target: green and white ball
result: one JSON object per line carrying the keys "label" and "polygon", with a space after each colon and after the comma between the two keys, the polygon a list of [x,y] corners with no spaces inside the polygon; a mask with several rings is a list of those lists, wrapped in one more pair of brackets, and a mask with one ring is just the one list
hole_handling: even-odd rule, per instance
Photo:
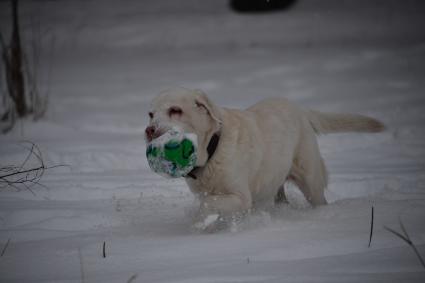
{"label": "green and white ball", "polygon": [[146,153],[147,158],[150,168],[155,172],[163,176],[174,178],[183,177],[193,170],[196,165],[197,155],[197,138],[195,134],[183,133],[175,129],[171,129],[159,137],[147,144]]}

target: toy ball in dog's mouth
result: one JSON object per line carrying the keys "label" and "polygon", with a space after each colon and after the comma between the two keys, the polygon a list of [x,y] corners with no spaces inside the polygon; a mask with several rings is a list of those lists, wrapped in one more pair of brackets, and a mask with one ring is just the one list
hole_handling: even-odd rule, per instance
{"label": "toy ball in dog's mouth", "polygon": [[184,177],[196,167],[197,153],[197,138],[195,134],[181,132],[175,129],[169,130],[159,137],[153,140],[147,144],[146,153],[147,158],[150,168],[155,172],[163,176],[173,178]]}

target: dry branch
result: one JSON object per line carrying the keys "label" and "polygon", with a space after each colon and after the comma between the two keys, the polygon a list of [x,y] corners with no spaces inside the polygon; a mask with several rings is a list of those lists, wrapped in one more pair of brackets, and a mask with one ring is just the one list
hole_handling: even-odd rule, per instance
{"label": "dry branch", "polygon": [[386,226],[384,226],[384,230],[385,229],[398,237],[408,244],[412,248],[423,267],[425,268],[425,263],[418,250],[415,245],[411,240],[409,235],[408,235],[407,231],[404,226],[400,218],[399,220],[400,226],[403,234],[400,233]]}
{"label": "dry branch", "polygon": [[[64,165],[46,166],[44,162],[42,154],[38,146],[31,142],[25,142],[31,146],[22,145],[22,147],[29,151],[26,157],[20,165],[14,165],[2,166],[0,169],[0,189],[11,187],[19,191],[21,186],[22,186],[35,195],[34,191],[31,188],[36,185],[38,186],[45,187],[45,186],[39,182],[42,178],[46,170],[61,167],[68,166]],[[28,164],[30,160],[36,162],[36,165],[29,167]]]}

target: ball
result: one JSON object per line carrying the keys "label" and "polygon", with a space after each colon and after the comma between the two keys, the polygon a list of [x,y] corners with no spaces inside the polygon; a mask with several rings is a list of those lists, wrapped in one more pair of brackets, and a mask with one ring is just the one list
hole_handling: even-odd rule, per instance
{"label": "ball", "polygon": [[146,153],[147,158],[150,168],[155,172],[163,176],[173,178],[184,177],[195,168],[197,157],[197,139],[195,134],[182,132],[175,129],[171,129],[159,137],[153,140],[147,144]]}

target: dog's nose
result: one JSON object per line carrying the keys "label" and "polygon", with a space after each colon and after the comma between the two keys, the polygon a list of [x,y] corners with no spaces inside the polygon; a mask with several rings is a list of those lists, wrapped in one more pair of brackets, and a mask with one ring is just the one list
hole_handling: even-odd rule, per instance
{"label": "dog's nose", "polygon": [[149,142],[150,141],[153,139],[153,138],[155,134],[156,130],[154,126],[148,126],[145,131],[145,134]]}

